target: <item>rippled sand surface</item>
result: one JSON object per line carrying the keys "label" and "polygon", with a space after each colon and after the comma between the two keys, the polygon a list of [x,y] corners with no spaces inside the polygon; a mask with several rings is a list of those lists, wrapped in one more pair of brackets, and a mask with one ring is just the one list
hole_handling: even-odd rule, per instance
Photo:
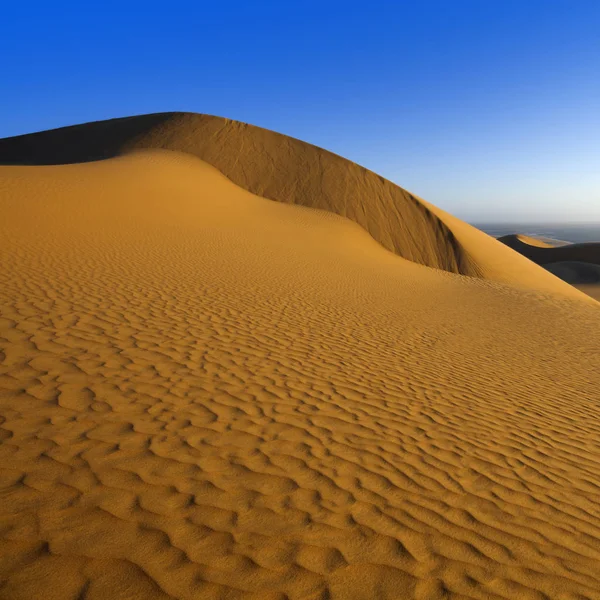
{"label": "rippled sand surface", "polygon": [[67,166],[0,166],[0,598],[5,599],[355,599],[600,599],[600,306],[490,238],[437,211],[442,222],[468,250],[470,265],[485,265],[479,276],[468,276],[410,260],[382,244],[360,224],[333,211],[273,201],[251,193],[194,155],[148,148],[119,158]]}

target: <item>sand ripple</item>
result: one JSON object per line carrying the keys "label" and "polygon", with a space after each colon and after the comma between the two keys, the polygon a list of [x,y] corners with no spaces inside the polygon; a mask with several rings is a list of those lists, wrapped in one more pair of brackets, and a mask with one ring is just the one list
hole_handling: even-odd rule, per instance
{"label": "sand ripple", "polygon": [[383,249],[358,226],[339,216],[253,197],[198,160],[164,151],[94,163],[57,167],[3,167],[1,172],[0,337],[0,597],[9,599],[204,598],[308,599],[375,598],[600,599],[600,321],[596,306],[499,283],[449,274],[404,260]]}

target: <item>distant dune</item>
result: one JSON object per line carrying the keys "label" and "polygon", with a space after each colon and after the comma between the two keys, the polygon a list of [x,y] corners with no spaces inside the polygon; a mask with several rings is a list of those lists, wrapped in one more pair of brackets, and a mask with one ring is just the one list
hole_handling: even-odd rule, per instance
{"label": "distant dune", "polygon": [[340,157],[291,138],[214,116],[170,114],[122,119],[0,140],[0,371],[0,599],[199,599],[311,600],[374,599],[600,599],[600,362],[600,305],[512,249],[376,175]]}
{"label": "distant dune", "polygon": [[581,284],[593,284],[600,283],[600,266],[591,263],[571,261],[564,261],[551,263],[544,265],[547,270],[563,280],[574,285]]}
{"label": "distant dune", "polygon": [[499,237],[498,240],[547,270],[564,281],[576,287],[596,299],[600,299],[600,242],[573,244],[557,240],[542,240],[527,236],[516,234]]}
{"label": "distant dune", "polygon": [[508,235],[497,239],[499,241],[520,253],[538,264],[546,264],[569,261],[582,262],[600,265],[600,242],[596,243],[586,243],[562,245],[558,246],[549,242],[545,242],[529,237],[521,235]]}

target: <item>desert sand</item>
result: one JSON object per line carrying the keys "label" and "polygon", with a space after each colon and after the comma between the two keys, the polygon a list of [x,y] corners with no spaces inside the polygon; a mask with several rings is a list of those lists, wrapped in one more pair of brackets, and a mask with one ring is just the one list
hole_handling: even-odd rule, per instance
{"label": "desert sand", "polygon": [[375,599],[597,599],[600,593],[600,304],[508,247],[360,166],[306,143],[240,123],[201,115],[167,114],[96,123],[0,141],[0,385],[0,599]]}
{"label": "desert sand", "polygon": [[499,237],[500,241],[566,282],[597,300],[600,300],[600,242],[593,242],[573,244],[564,241],[545,238],[541,239],[518,234]]}

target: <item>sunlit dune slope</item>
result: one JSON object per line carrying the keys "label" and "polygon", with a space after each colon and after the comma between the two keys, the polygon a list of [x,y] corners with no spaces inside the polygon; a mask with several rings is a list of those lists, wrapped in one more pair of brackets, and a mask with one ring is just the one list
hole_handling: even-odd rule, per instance
{"label": "sunlit dune slope", "polygon": [[566,241],[548,237],[544,236],[539,236],[533,237],[520,234],[516,234],[516,237],[521,241],[527,244],[536,246],[544,248],[553,247],[558,247],[568,245],[572,243],[567,241]]}
{"label": "sunlit dune slope", "polygon": [[[156,150],[76,166],[0,167],[0,346],[0,599],[334,599],[600,599],[600,409],[600,313],[596,305],[557,294],[434,270],[390,253],[358,225],[331,212],[265,200],[237,186],[211,166],[190,155]],[[515,253],[468,228],[458,231],[467,245],[490,240],[486,252]]]}
{"label": "sunlit dune slope", "polygon": [[555,247],[555,245],[552,241],[547,238],[538,238],[524,235],[520,234],[517,234],[513,236],[504,236],[510,238],[514,237],[518,241],[527,244],[531,246],[543,248],[548,248]]}
{"label": "sunlit dune slope", "polygon": [[411,261],[452,272],[574,296],[580,294],[512,253],[484,234],[434,207],[376,174],[339,156],[301,141],[267,130],[227,119],[206,115],[183,113],[162,113],[86,124],[0,140],[0,163],[43,165],[80,162],[111,157],[137,149],[166,149],[188,153],[214,166],[237,185],[264,198],[328,211],[348,218],[360,225],[385,248]]}

